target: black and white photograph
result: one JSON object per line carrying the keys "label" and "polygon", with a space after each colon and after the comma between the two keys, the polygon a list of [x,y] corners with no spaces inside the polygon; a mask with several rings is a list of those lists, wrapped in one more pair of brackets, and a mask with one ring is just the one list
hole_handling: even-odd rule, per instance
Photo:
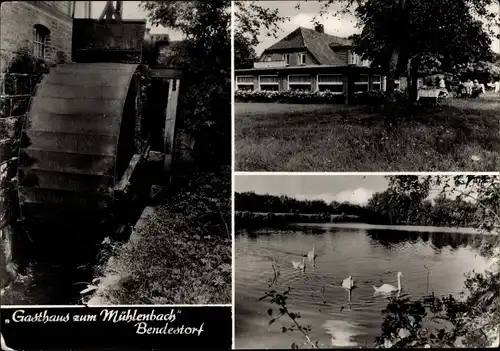
{"label": "black and white photograph", "polygon": [[1,5],[1,116],[0,120],[1,202],[0,296],[2,306],[15,305],[232,305],[231,124],[231,1],[8,1]]}
{"label": "black and white photograph", "polygon": [[248,175],[235,176],[235,345],[237,349],[355,348],[423,348],[498,347],[499,343],[500,219],[500,176],[486,175],[318,175]]}
{"label": "black and white photograph", "polygon": [[380,0],[354,1],[348,0],[292,1],[277,1],[239,2],[235,5],[234,140],[235,171],[284,172],[497,172],[500,168],[500,3],[496,0],[400,0],[396,1]]}

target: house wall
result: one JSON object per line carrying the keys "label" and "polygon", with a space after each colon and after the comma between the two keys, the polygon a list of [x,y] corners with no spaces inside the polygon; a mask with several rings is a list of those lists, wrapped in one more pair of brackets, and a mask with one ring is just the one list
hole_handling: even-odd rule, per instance
{"label": "house wall", "polygon": [[[33,53],[33,48],[34,26],[38,24],[43,26],[50,30],[50,35],[48,39],[48,50],[45,58],[48,63],[55,63],[57,60],[57,52],[63,52],[69,59],[71,55],[72,21],[71,15],[71,1],[51,1],[47,2],[37,1],[10,1],[1,3],[1,19],[0,32],[1,48],[0,52],[1,58],[1,72],[4,73],[13,57],[24,50]],[[53,6],[47,3],[53,3]]]}
{"label": "house wall", "polygon": [[360,74],[368,74],[369,79],[368,86],[368,90],[373,90],[374,75],[380,75],[379,73],[368,70],[366,68],[346,67],[338,67],[326,68],[318,65],[310,69],[306,68],[300,69],[279,69],[257,70],[245,72],[235,72],[236,89],[238,89],[238,76],[253,76],[253,90],[260,90],[259,76],[278,76],[279,86],[279,90],[282,91],[289,90],[288,75],[310,75],[312,84],[310,90],[315,92],[318,88],[318,74],[341,74],[343,77],[343,83],[344,93],[348,88],[351,92],[354,87],[354,83],[359,75]]}

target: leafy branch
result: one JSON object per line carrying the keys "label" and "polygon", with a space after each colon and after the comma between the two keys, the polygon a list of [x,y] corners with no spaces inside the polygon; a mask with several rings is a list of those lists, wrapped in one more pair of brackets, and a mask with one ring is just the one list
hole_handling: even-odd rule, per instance
{"label": "leafy branch", "polygon": [[[300,331],[306,340],[309,345],[313,348],[319,348],[318,341],[313,342],[309,335],[312,329],[310,325],[305,327],[299,324],[297,320],[301,318],[300,314],[292,312],[288,309],[287,300],[291,291],[290,287],[282,293],[277,293],[276,290],[272,290],[266,293],[263,297],[259,298],[259,302],[269,297],[271,303],[278,305],[278,315],[274,315],[274,311],[271,307],[267,312],[271,318],[268,325],[271,325],[277,320],[283,316],[287,316],[292,320],[293,324],[291,327],[282,326],[282,332],[284,333],[290,331]],[[297,344],[293,343],[292,345],[292,349],[297,349],[299,348]]]}

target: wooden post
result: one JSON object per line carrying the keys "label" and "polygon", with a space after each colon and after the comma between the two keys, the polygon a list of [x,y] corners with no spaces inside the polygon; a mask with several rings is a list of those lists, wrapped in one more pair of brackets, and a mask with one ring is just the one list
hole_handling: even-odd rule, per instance
{"label": "wooden post", "polygon": [[[122,3],[118,1],[118,5],[116,10],[113,5],[113,1],[107,1],[105,6],[100,16],[99,21],[100,21],[104,20],[102,19],[111,20],[114,16],[118,24],[121,24],[121,19],[122,21],[121,14],[121,9]],[[116,11],[119,10],[120,12]]]}
{"label": "wooden post", "polygon": [[169,87],[167,104],[165,124],[164,135],[164,154],[165,152],[164,170],[169,174],[171,174],[174,155],[174,137],[176,118],[177,106],[179,91],[180,79],[169,79]]}

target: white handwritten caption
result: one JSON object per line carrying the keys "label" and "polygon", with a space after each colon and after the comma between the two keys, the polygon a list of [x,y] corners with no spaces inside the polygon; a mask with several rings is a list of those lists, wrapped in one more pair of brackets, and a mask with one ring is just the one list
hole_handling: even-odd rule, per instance
{"label": "white handwritten caption", "polygon": [[[181,312],[180,310],[171,309],[169,313],[157,314],[154,309],[147,313],[141,313],[136,309],[130,309],[123,311],[103,309],[99,314],[73,315],[71,319],[70,313],[62,314],[51,314],[48,309],[37,313],[31,314],[25,310],[21,309],[15,311],[12,316],[12,320],[6,319],[4,323],[9,324],[11,321],[15,323],[66,323],[70,321],[75,322],[97,322],[99,320],[104,322],[119,323],[133,323],[136,330],[136,334],[145,335],[157,334],[178,335],[195,335],[200,336],[203,331],[204,323],[201,323],[198,327],[175,326],[174,323]],[[164,326],[160,327],[149,327],[147,322],[165,322]]]}

